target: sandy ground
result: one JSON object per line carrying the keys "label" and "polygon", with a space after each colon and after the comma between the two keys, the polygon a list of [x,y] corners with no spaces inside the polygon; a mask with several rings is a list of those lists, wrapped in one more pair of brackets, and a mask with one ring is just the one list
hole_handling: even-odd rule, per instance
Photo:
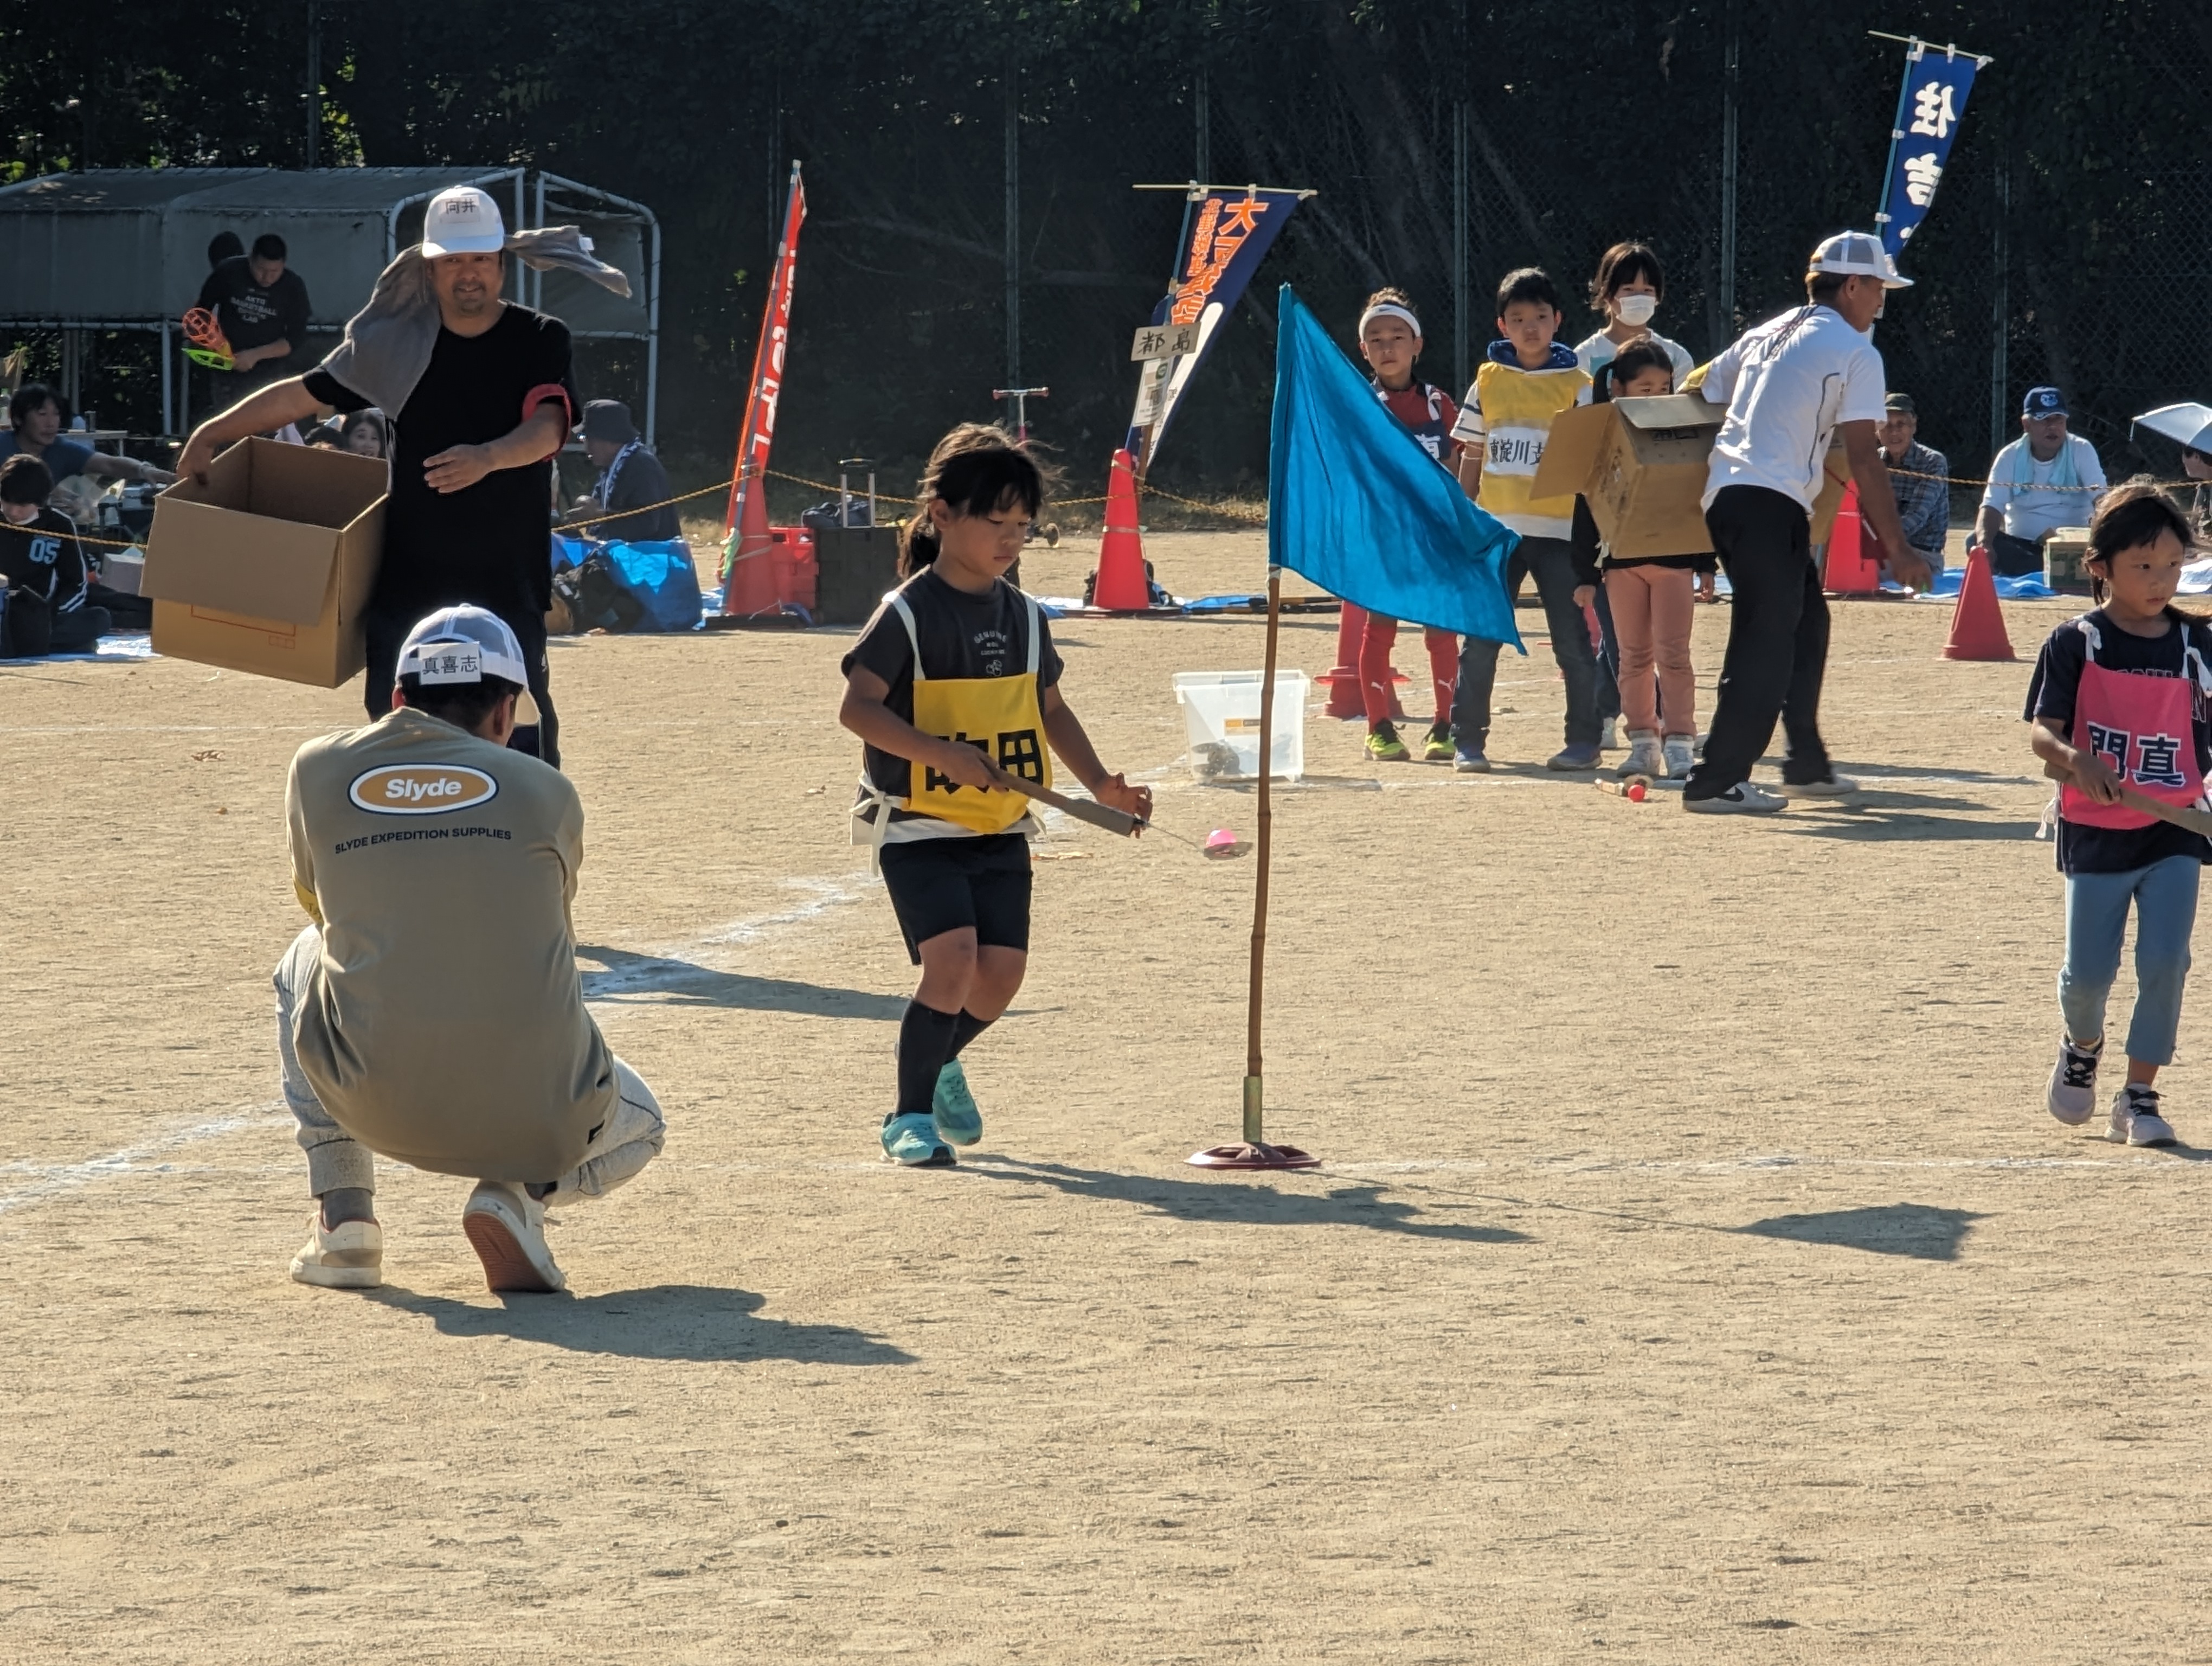
{"label": "sandy ground", "polygon": [[[1035,967],[1015,1013],[969,1055],[988,1139],[956,1171],[888,1170],[874,1146],[908,973],[884,899],[843,833],[856,748],[833,724],[842,632],[563,641],[553,650],[572,769],[590,814],[580,957],[602,1025],[668,1107],[665,1158],[615,1199],[566,1213],[553,1234],[574,1297],[490,1298],[458,1226],[461,1182],[386,1167],[387,1288],[348,1297],[286,1280],[306,1212],[302,1167],[276,1097],[268,970],[300,922],[283,863],[284,763],[307,735],[356,719],[356,700],[167,661],[0,671],[6,1120],[0,1184],[0,1660],[710,1663],[902,1653],[939,1662],[2211,1660],[2203,1152],[2116,1149],[2045,1114],[2061,899],[2018,715],[2027,666],[1942,662],[1948,606],[1857,603],[1838,607],[1826,727],[1868,793],[1754,824],[1630,805],[1528,766],[1558,744],[1559,696],[1545,650],[1502,666],[1497,776],[1364,763],[1356,726],[1309,721],[1310,780],[1279,794],[1268,1039],[1269,1130],[1328,1158],[1310,1176],[1208,1177],[1181,1159],[1236,1132],[1252,868],[1059,824],[1039,849]],[[1251,830],[1250,794],[1190,781],[1170,673],[1258,665],[1261,624],[1068,622],[1066,690],[1110,762],[1156,780],[1164,826]],[[1255,535],[1155,538],[1163,580],[1188,594],[1255,583]],[[2183,1138],[2212,1146],[2212,1096],[2191,1016],[2166,1087]],[[1033,589],[1073,589],[1093,552],[1077,544],[1030,562]],[[1287,663],[1327,669],[1334,620],[1288,625]],[[2023,657],[2068,607],[2007,608]],[[1707,700],[1728,615],[1708,610],[1696,645]]]}

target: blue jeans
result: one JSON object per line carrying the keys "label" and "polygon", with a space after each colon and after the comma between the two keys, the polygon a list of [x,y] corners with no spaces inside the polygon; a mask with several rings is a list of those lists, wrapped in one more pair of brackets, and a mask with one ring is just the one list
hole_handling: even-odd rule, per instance
{"label": "blue jeans", "polygon": [[2201,865],[2196,857],[2172,855],[2145,867],[2124,872],[2071,874],[2066,879],[2066,956],[2058,976],[2057,992],[2068,1036],[2079,1042],[2104,1036],[2106,1003],[2120,964],[2124,931],[2131,900],[2136,915],[2136,966],[2138,988],[2125,1049],[2131,1061],[2163,1067],[2172,1061],[2191,950]]}
{"label": "blue jeans", "polygon": [[[1565,682],[1565,739],[1570,745],[1596,745],[1601,735],[1597,698],[1597,665],[1583,611],[1571,599],[1577,581],[1567,539],[1524,536],[1509,559],[1504,586],[1509,599],[1517,599],[1524,578],[1534,576],[1545,612],[1553,656]],[[1452,714],[1454,739],[1462,751],[1480,751],[1486,744],[1499,643],[1469,635],[1462,650]]]}

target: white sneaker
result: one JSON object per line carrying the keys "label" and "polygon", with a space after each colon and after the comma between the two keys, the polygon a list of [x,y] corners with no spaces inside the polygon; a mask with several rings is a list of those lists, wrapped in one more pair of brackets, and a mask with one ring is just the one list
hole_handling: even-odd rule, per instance
{"label": "white sneaker", "polygon": [[1663,778],[1667,769],[1666,759],[1656,731],[1631,731],[1628,757],[1613,770],[1617,779],[1625,781],[1639,775],[1653,779]]}
{"label": "white sneaker", "polygon": [[310,1238],[291,1260],[289,1273],[294,1280],[323,1288],[357,1290],[376,1288],[381,1285],[381,1228],[374,1220],[354,1220],[325,1229],[319,1208],[312,1214]]}
{"label": "white sneaker", "polygon": [[2087,1122],[2094,1112],[2096,1076],[2103,1044],[2101,1040],[2094,1049],[2081,1048],[2064,1038],[2048,1084],[2045,1103],[2051,1115],[2063,1124],[2077,1127]]}
{"label": "white sneaker", "polygon": [[566,1289],[566,1279],[554,1261],[543,1232],[544,1206],[530,1198],[520,1184],[484,1180],[477,1184],[465,1207],[462,1228],[483,1264],[489,1289],[494,1292],[556,1292]]}
{"label": "white sneaker", "polygon": [[1798,783],[1784,782],[1792,793],[1809,797],[1841,797],[1860,791],[1860,785],[1856,780],[1832,770],[1824,780]]}
{"label": "white sneaker", "polygon": [[1692,738],[1687,735],[1670,735],[1663,738],[1662,747],[1667,777],[1670,779],[1686,779],[1693,769],[1696,762]]}
{"label": "white sneaker", "polygon": [[1789,800],[1745,781],[1719,794],[1703,798],[1683,797],[1684,810],[1694,813],[1720,814],[1736,813],[1774,813],[1785,808]]}
{"label": "white sneaker", "polygon": [[1608,718],[1603,721],[1600,745],[1602,751],[1615,751],[1620,749],[1619,719]]}
{"label": "white sneaker", "polygon": [[2106,1136],[2109,1141],[2136,1146],[2172,1146],[2177,1143],[2172,1128],[2159,1112],[2159,1095],[2153,1088],[2129,1083],[2114,1097]]}

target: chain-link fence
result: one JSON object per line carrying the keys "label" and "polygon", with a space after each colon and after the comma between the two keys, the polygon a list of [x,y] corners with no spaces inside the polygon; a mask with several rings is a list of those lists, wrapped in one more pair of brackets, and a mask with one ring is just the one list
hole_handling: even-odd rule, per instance
{"label": "chain-link fence", "polygon": [[[1725,0],[1565,0],[1545,11],[1380,0],[1168,0],[1145,7],[977,8],[958,31],[921,0],[796,10],[641,0],[631,31],[534,31],[528,9],[487,0],[514,53],[545,53],[500,71],[530,97],[434,98],[446,37],[428,0],[390,0],[396,25],[349,47],[354,78],[331,92],[371,164],[511,159],[584,175],[653,205],[667,231],[660,441],[683,486],[726,472],[791,158],[804,161],[810,205],[775,458],[785,471],[828,479],[840,457],[871,456],[894,494],[951,422],[1006,413],[994,388],[1044,386],[1028,417],[1067,465],[1069,496],[1098,493],[1137,385],[1127,342],[1170,279],[1182,201],[1133,186],[1190,180],[1311,188],[1173,420],[1152,478],[1188,497],[1257,497],[1264,489],[1277,283],[1290,281],[1348,348],[1362,298],[1386,283],[1410,291],[1428,327],[1421,374],[1458,392],[1492,337],[1497,278],[1524,264],[1546,266],[1567,299],[1570,341],[1598,326],[1585,287],[1604,247],[1626,236],[1653,243],[1669,274],[1656,326],[1704,358],[1743,326],[1800,299],[1806,253],[1825,233],[1874,222],[1904,48],[1867,36],[1877,9],[1850,0],[1812,12]],[[2187,8],[1926,0],[1922,23],[1997,56],[1977,82],[1938,198],[1905,262],[1916,279],[1877,329],[1893,387],[1918,400],[1922,435],[1970,477],[2013,433],[2026,387],[2055,381],[2112,472],[2176,468],[2161,441],[2135,449],[2128,420],[2160,402],[2212,397],[2212,346],[2199,299],[2212,276],[2212,167],[2200,138],[2212,44]],[[155,409],[149,358],[123,338],[98,344],[84,403],[143,428]],[[641,364],[609,352],[581,356],[587,394],[642,398]],[[36,340],[32,372],[52,372],[58,347]]]}

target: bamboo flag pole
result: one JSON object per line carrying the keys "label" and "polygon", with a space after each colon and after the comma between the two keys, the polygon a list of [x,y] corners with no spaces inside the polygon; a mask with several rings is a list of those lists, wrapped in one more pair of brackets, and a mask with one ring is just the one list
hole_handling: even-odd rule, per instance
{"label": "bamboo flag pole", "polygon": [[1271,565],[1268,573],[1267,633],[1261,700],[1257,798],[1257,866],[1249,960],[1247,1067],[1243,1091],[1243,1138],[1255,1147],[1263,1143],[1262,1044],[1264,970],[1272,843],[1271,750],[1278,656],[1280,599],[1280,568]]}
{"label": "bamboo flag pole", "polygon": [[1267,1144],[1264,1135],[1263,1076],[1263,995],[1272,844],[1272,742],[1279,656],[1281,569],[1270,564],[1267,589],[1267,627],[1261,694],[1257,794],[1257,866],[1249,959],[1246,1072],[1243,1084],[1243,1142],[1202,1150],[1186,1160],[1194,1166],[1239,1169],[1302,1169],[1317,1166],[1320,1159],[1297,1147]]}

